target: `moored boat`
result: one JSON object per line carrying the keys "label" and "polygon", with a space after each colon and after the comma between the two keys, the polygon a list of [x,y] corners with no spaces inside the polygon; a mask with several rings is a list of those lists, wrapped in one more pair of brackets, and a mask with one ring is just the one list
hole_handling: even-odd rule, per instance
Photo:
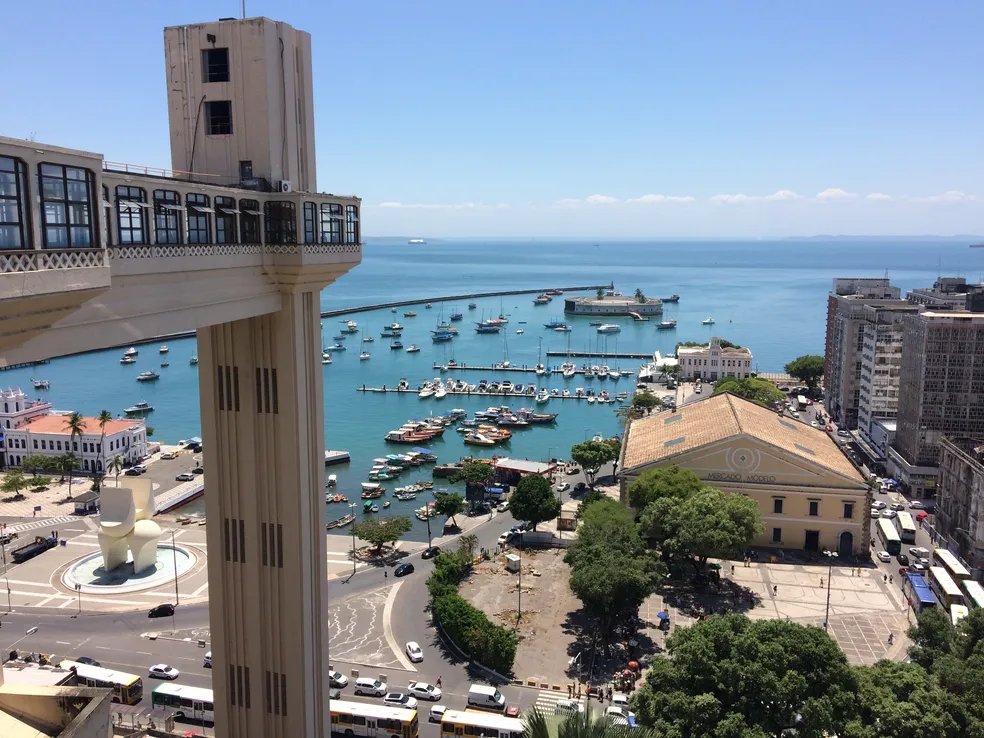
{"label": "moored boat", "polygon": [[677,320],[673,319],[662,321],[656,325],[658,330],[666,330],[675,329],[677,326]]}
{"label": "moored boat", "polygon": [[709,317],[705,319],[702,322],[703,325],[709,325],[714,324],[715,321],[714,321],[713,317]]}
{"label": "moored boat", "polygon": [[412,353],[419,352],[420,348],[414,344],[412,344],[406,349],[407,353]]}
{"label": "moored boat", "polygon": [[140,382],[157,381],[160,377],[160,375],[150,370],[143,372],[136,377],[136,380]]}
{"label": "moored boat", "polygon": [[621,328],[618,324],[611,323],[607,324],[603,324],[596,329],[599,334],[607,334],[616,333],[620,332]]}
{"label": "moored boat", "polygon": [[139,353],[137,349],[133,347],[130,347],[124,351],[124,356],[135,356]]}
{"label": "moored boat", "polygon": [[129,355],[124,355],[120,360],[120,364],[131,364],[136,363],[136,359]]}
{"label": "moored boat", "polygon": [[348,514],[340,518],[332,521],[329,521],[326,525],[326,529],[329,530],[346,526],[352,523],[355,519],[355,515],[351,514]]}
{"label": "moored boat", "polygon": [[678,303],[681,297],[677,294],[674,294],[669,297],[662,298],[662,302],[667,303]]}
{"label": "moored boat", "polygon": [[161,345],[159,348],[159,353],[161,354],[165,354],[169,352],[169,347],[166,345]]}
{"label": "moored boat", "polygon": [[136,403],[132,406],[124,409],[124,413],[127,415],[143,415],[154,411],[154,407],[145,401],[141,401]]}

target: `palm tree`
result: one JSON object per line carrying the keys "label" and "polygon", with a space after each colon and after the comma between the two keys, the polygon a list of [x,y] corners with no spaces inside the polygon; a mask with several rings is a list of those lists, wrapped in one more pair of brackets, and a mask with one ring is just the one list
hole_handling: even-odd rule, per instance
{"label": "palm tree", "polygon": [[21,496],[23,490],[32,486],[33,482],[21,471],[12,471],[5,475],[4,479],[0,485],[0,489],[5,493],[11,494],[17,497]]}
{"label": "palm tree", "polygon": [[123,462],[120,456],[116,455],[108,466],[107,471],[115,475],[116,486],[118,487],[118,478],[123,468]]}
{"label": "palm tree", "polygon": [[101,483],[106,471],[102,469],[102,461],[105,457],[103,448],[105,443],[105,425],[113,420],[112,414],[106,410],[101,410],[96,418],[101,430],[101,439],[98,448],[99,457],[98,458],[94,481],[96,490],[101,487]]}
{"label": "palm tree", "polygon": [[[64,428],[70,432],[70,436],[74,444],[76,437],[81,438],[86,430],[86,422],[82,415],[78,412],[72,412],[66,419]],[[70,465],[69,470],[69,488],[68,497],[72,500],[72,480],[71,471],[72,467]],[[72,462],[78,461],[72,453]]]}
{"label": "palm tree", "polygon": [[641,288],[637,288],[634,295],[635,299],[638,303],[646,303],[646,297]]}
{"label": "palm tree", "polygon": [[469,562],[473,559],[474,550],[478,543],[478,537],[473,534],[468,534],[460,537],[459,540],[459,551],[467,552]]}
{"label": "palm tree", "polygon": [[[630,735],[634,738],[656,738],[656,733],[650,728],[641,728],[631,729],[626,725],[617,725],[599,709],[595,711],[589,702],[584,713],[573,714],[561,721],[557,727],[556,738],[626,738]],[[551,734],[548,723],[543,713],[535,706],[526,712],[523,718],[525,738],[550,738]]]}
{"label": "palm tree", "polygon": [[604,291],[602,287],[598,287],[596,291],[597,298],[598,300],[602,300],[604,296]]}

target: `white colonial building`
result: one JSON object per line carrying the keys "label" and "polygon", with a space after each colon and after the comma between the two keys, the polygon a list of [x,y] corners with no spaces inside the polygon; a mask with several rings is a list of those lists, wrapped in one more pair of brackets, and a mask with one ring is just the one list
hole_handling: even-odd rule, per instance
{"label": "white colonial building", "polygon": [[108,421],[103,430],[95,417],[84,417],[84,434],[73,438],[66,426],[69,414],[54,412],[50,403],[30,400],[21,389],[0,391],[0,427],[3,431],[0,446],[0,466],[21,467],[24,458],[36,454],[54,457],[70,451],[78,458],[79,469],[84,472],[105,472],[114,458],[119,455],[124,464],[135,463],[147,455],[146,427],[143,419],[121,419]]}
{"label": "white colonial building", "polygon": [[689,347],[680,346],[677,350],[677,358],[683,378],[699,378],[712,381],[725,377],[748,378],[751,373],[752,353],[746,348],[722,347],[720,338],[713,337],[708,345]]}

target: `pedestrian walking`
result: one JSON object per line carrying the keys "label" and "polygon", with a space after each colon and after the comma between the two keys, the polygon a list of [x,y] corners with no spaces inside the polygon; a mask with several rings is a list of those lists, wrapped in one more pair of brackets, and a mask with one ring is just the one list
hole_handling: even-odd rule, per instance
{"label": "pedestrian walking", "polygon": [[894,634],[890,631],[888,638],[888,644],[891,645],[894,643]]}
{"label": "pedestrian walking", "polygon": [[774,598],[777,594],[777,585],[773,585],[773,596]]}
{"label": "pedestrian walking", "polygon": [[731,573],[733,577],[735,573],[735,569],[734,565],[731,565]]}
{"label": "pedestrian walking", "polygon": [[888,576],[889,575],[885,574],[883,576],[883,580],[886,584],[888,581]]}
{"label": "pedestrian walking", "polygon": [[384,570],[384,578],[388,578],[388,572]]}
{"label": "pedestrian walking", "polygon": [[442,676],[439,675],[439,676],[436,681],[436,686],[440,688],[442,685]]}
{"label": "pedestrian walking", "polygon": [[820,577],[820,583],[819,585],[822,589],[824,586],[824,578],[822,577]]}
{"label": "pedestrian walking", "polygon": [[888,580],[889,584],[892,584],[893,582],[893,575],[889,575],[889,579]]}
{"label": "pedestrian walking", "polygon": [[573,691],[571,683],[567,685],[568,697],[571,698],[572,696]]}

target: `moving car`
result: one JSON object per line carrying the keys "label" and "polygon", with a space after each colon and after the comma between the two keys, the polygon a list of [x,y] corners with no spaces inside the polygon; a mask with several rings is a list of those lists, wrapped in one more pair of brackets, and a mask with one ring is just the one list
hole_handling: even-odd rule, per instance
{"label": "moving car", "polygon": [[556,488],[558,492],[563,492],[571,489],[571,485],[567,482],[560,482]]}
{"label": "moving car", "polygon": [[923,547],[914,546],[909,548],[908,553],[912,556],[919,558],[925,558],[929,556],[930,551]]}
{"label": "moving car", "polygon": [[411,641],[406,643],[405,650],[411,662],[418,663],[423,661],[423,655],[422,650],[416,642]]}
{"label": "moving car", "polygon": [[82,656],[74,659],[76,662],[95,667],[100,667],[101,665],[98,661],[86,656]]}
{"label": "moving car", "polygon": [[408,693],[420,699],[432,701],[437,701],[441,699],[442,695],[442,689],[428,683],[411,681],[408,685],[407,689]]}
{"label": "moving car", "polygon": [[403,563],[396,567],[394,571],[394,577],[401,577],[409,574],[414,572],[414,567],[412,563]]}
{"label": "moving car", "polygon": [[897,562],[903,566],[908,566],[910,563],[909,557],[905,553],[900,553],[896,556]]}
{"label": "moving car", "polygon": [[850,438],[851,436],[850,432],[846,430],[842,429],[838,429],[837,434],[838,436],[844,438]]}
{"label": "moving car", "polygon": [[587,484],[584,482],[578,482],[574,487],[574,492],[579,492],[587,490]]}
{"label": "moving car", "polygon": [[165,452],[160,455],[160,460],[169,460],[178,458],[178,454],[175,452]]}
{"label": "moving car", "polygon": [[180,674],[179,670],[166,664],[157,664],[150,667],[148,671],[150,677],[168,680],[172,680],[177,679]]}
{"label": "moving car", "polygon": [[917,500],[912,500],[909,504],[910,509],[920,510],[924,509],[924,505],[921,501]]}
{"label": "moving car", "polygon": [[441,723],[444,714],[448,708],[443,705],[434,705],[430,709],[428,718],[429,722],[434,722]]}
{"label": "moving car", "polygon": [[348,677],[337,671],[331,671],[329,674],[330,687],[345,688],[348,684]]}
{"label": "moving car", "polygon": [[149,610],[148,617],[151,618],[168,617],[173,615],[175,611],[175,606],[172,604],[161,604]]}
{"label": "moving car", "polygon": [[139,476],[144,472],[137,467],[128,468],[124,473],[125,476]]}
{"label": "moving car", "polygon": [[513,531],[506,531],[499,536],[497,540],[498,545],[505,545],[511,539],[513,535]]}
{"label": "moving car", "polygon": [[436,546],[430,546],[423,551],[421,558],[426,560],[434,557],[441,552],[440,547]]}
{"label": "moving car", "polygon": [[195,479],[195,475],[190,472],[183,472],[175,475],[175,481],[191,481]]}
{"label": "moving car", "polygon": [[877,557],[880,561],[885,562],[891,562],[891,555],[886,551],[882,550],[877,552]]}
{"label": "moving car", "polygon": [[202,466],[196,466],[196,467],[192,469],[192,473],[198,475],[204,474],[204,470]]}
{"label": "moving car", "polygon": [[391,692],[386,694],[383,700],[385,704],[407,709],[417,709],[418,702],[416,698],[407,694],[400,692]]}
{"label": "moving car", "polygon": [[901,503],[893,503],[889,507],[891,510],[898,511],[896,512],[905,510],[905,505]]}
{"label": "moving car", "polygon": [[203,668],[207,668],[212,669],[212,654],[210,650],[204,655],[203,664]]}
{"label": "moving car", "polygon": [[897,515],[896,511],[890,509],[886,509],[881,512],[881,517],[890,519],[894,519]]}
{"label": "moving car", "polygon": [[883,510],[889,506],[884,502],[879,500],[875,500],[877,501],[872,502],[872,507],[876,509]]}
{"label": "moving car", "polygon": [[367,694],[371,696],[382,696],[386,694],[387,688],[387,684],[378,680],[367,678],[357,678],[355,684],[354,693],[357,695]]}
{"label": "moving car", "polygon": [[584,712],[586,707],[576,700],[570,699],[563,699],[565,700],[560,700],[555,703],[555,714],[560,715],[572,715]]}
{"label": "moving car", "polygon": [[516,704],[507,704],[504,711],[505,717],[518,718],[520,714],[520,706]]}

